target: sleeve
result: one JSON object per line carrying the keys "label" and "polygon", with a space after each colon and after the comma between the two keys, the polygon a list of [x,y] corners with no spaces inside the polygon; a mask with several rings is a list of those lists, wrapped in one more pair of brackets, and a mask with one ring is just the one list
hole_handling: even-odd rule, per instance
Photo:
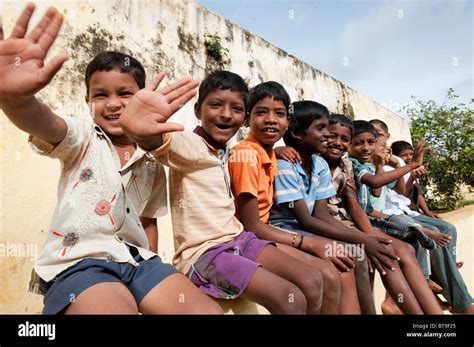
{"label": "sleeve", "polygon": [[321,200],[329,198],[336,195],[336,192],[332,184],[332,179],[330,173],[329,167],[326,161],[317,155],[316,160],[316,165],[318,168],[317,177],[318,175],[318,184],[316,190],[315,196],[315,200]]}
{"label": "sleeve", "polygon": [[[258,198],[259,167],[258,163],[254,163],[247,160],[237,160],[240,158],[244,158],[248,155],[248,151],[254,151],[254,157],[258,157],[256,151],[250,148],[237,148],[232,151],[228,164],[232,190],[234,197],[238,197],[241,193],[248,193],[257,198]],[[239,152],[245,152],[243,156]]]}
{"label": "sleeve", "polygon": [[159,162],[179,172],[183,172],[194,169],[195,163],[204,158],[204,155],[202,151],[202,147],[198,141],[202,141],[198,135],[188,131],[179,132],[167,133],[163,135],[163,144],[158,148],[152,151],[151,152]]}
{"label": "sleeve", "polygon": [[152,191],[150,197],[145,206],[141,214],[142,217],[151,218],[157,218],[162,217],[166,215],[168,211],[167,204],[167,193],[166,176],[164,168],[161,164],[157,162],[156,164],[155,179],[153,184]]}
{"label": "sleeve", "polygon": [[276,174],[274,180],[274,193],[275,203],[280,204],[300,200],[305,198],[301,192],[300,187],[301,184],[298,179],[298,174],[295,166],[292,164],[284,160],[277,160],[277,164],[278,170]]}
{"label": "sleeve", "polygon": [[344,190],[344,196],[349,198],[358,196],[357,195],[357,189],[351,162],[347,161],[346,160],[344,170],[345,168],[346,184]]}
{"label": "sleeve", "polygon": [[362,186],[361,179],[365,174],[370,173],[366,167],[358,162],[358,161],[354,159],[349,159],[351,160],[354,174],[355,181],[357,186]]}
{"label": "sleeve", "polygon": [[30,135],[28,141],[31,147],[37,154],[53,158],[59,159],[63,164],[66,169],[75,165],[83,156],[91,139],[93,128],[91,123],[81,119],[67,116],[63,118],[67,126],[67,133],[63,140],[55,146],[43,140]]}

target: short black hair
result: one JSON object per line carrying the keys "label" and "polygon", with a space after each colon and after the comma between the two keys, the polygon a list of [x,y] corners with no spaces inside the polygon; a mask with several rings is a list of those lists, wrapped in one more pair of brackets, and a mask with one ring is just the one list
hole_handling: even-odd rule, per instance
{"label": "short black hair", "polygon": [[87,94],[89,94],[89,85],[92,74],[97,71],[110,71],[116,69],[123,73],[129,73],[132,75],[140,89],[145,88],[146,74],[144,68],[138,60],[127,54],[114,51],[105,51],[98,54],[87,66],[85,74],[85,79]]}
{"label": "short black hair", "polygon": [[241,76],[235,73],[229,71],[223,70],[215,70],[206,76],[204,80],[200,83],[198,100],[196,104],[199,109],[208,94],[217,89],[224,90],[230,90],[234,92],[241,92],[244,104],[246,105],[248,93],[249,92],[248,87],[246,83]]}
{"label": "short black hair", "polygon": [[344,115],[340,114],[331,114],[329,118],[329,125],[338,124],[339,124],[345,127],[349,128],[352,137],[354,133],[354,125],[352,120]]}
{"label": "short black hair", "polygon": [[313,122],[313,121],[324,117],[329,118],[329,110],[323,105],[314,101],[305,100],[292,103],[289,108],[290,121],[288,129],[285,133],[283,138],[286,145],[292,147],[296,147],[298,140],[293,135],[303,135]]}
{"label": "short black hair", "polygon": [[409,143],[405,141],[396,141],[392,143],[391,147],[393,154],[397,156],[404,150],[409,149],[414,150],[414,147]]}
{"label": "short black hair", "polygon": [[290,98],[284,87],[280,84],[274,81],[268,81],[259,84],[255,86],[250,90],[247,101],[247,105],[248,115],[257,102],[265,98],[272,98],[273,100],[282,101],[285,106],[288,115],[289,110],[289,106],[291,102]]}
{"label": "short black hair", "polygon": [[376,124],[380,125],[381,129],[382,128],[388,135],[389,131],[388,127],[386,123],[379,119],[373,119],[368,122],[371,124]]}
{"label": "short black hair", "polygon": [[376,130],[373,125],[369,122],[364,120],[356,120],[353,122],[354,128],[354,136],[358,135],[362,133],[366,133],[367,132],[373,134],[377,138],[377,134]]}

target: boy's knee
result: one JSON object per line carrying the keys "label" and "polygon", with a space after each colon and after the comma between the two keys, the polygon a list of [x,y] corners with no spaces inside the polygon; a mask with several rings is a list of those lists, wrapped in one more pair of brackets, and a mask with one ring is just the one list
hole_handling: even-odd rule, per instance
{"label": "boy's knee", "polygon": [[322,276],[322,277],[325,289],[334,292],[338,292],[340,291],[341,283],[340,276],[338,272],[335,267],[332,266],[327,268],[322,271],[321,270]]}
{"label": "boy's knee", "polygon": [[404,257],[407,257],[416,258],[416,255],[415,248],[411,245],[405,242],[400,242],[400,245],[398,246],[396,251],[398,256],[403,260]]}
{"label": "boy's knee", "polygon": [[305,274],[305,276],[302,282],[302,288],[304,293],[307,298],[314,299],[322,296],[323,292],[323,285],[325,285],[326,281],[332,286],[333,281],[335,282],[339,282],[338,275],[336,271],[334,271],[334,277],[331,276],[333,275],[330,270],[326,276],[322,271],[313,268]]}
{"label": "boy's knee", "polygon": [[306,313],[307,305],[307,301],[305,296],[301,289],[297,286],[291,283],[288,283],[282,287],[280,298],[277,304],[279,307],[279,311],[285,314],[302,314]]}

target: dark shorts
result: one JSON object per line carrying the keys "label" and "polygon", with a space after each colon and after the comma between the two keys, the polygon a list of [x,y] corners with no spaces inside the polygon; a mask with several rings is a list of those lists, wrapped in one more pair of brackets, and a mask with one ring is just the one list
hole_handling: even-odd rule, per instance
{"label": "dark shorts", "polygon": [[145,260],[139,255],[137,255],[133,258],[139,263],[139,267],[128,263],[118,263],[113,261],[88,258],[83,260],[61,273],[53,280],[49,282],[41,281],[40,285],[41,289],[45,292],[43,314],[56,314],[60,313],[64,310],[86,289],[96,284],[106,282],[119,282],[126,286],[134,297],[138,305],[148,292],[164,279],[172,274],[177,273],[177,270],[169,264],[163,263],[158,256]]}
{"label": "dark shorts", "polygon": [[232,299],[237,297],[244,291],[258,267],[263,266],[254,261],[262,251],[264,247],[269,244],[276,245],[272,242],[258,239],[252,232],[242,231],[233,241],[217,245],[210,248],[202,255],[196,261],[188,272],[187,277],[206,294],[216,298]]}

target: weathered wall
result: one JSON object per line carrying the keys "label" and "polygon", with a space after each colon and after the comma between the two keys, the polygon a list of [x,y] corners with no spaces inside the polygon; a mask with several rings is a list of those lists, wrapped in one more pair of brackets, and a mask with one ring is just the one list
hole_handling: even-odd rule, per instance
{"label": "weathered wall", "polygon": [[[43,1],[38,4],[34,19],[38,19],[47,6],[54,5],[65,14],[66,19],[60,35],[53,47],[51,57],[62,51],[72,57],[47,89],[40,93],[40,98],[52,107],[58,114],[72,114],[82,117],[88,117],[84,96],[83,74],[88,61],[99,51],[113,49],[130,53],[143,62],[150,78],[158,71],[166,71],[171,81],[188,74],[197,79],[203,79],[206,70],[216,66],[206,53],[204,43],[205,33],[216,33],[223,38],[222,45],[230,50],[230,62],[224,67],[240,74],[252,85],[268,80],[276,80],[284,85],[293,99],[312,99],[327,105],[331,112],[345,113],[359,119],[381,118],[388,123],[394,138],[409,139],[409,129],[406,121],[347,86],[290,55],[240,27],[198,5],[193,1],[175,1],[171,0],[141,1],[110,0],[106,1],[82,1]],[[56,190],[59,166],[57,162],[34,155],[26,143],[27,135],[15,129],[0,111],[0,249],[8,251],[0,257],[0,312],[39,312],[41,308],[41,297],[26,292],[27,281],[34,257],[34,247],[42,248],[56,199]],[[26,2],[22,1],[3,2],[0,6],[5,32],[8,36],[18,15]],[[159,220],[160,234],[160,255],[169,262],[172,255],[171,224],[168,216]],[[188,104],[179,111],[174,120],[191,129],[197,124],[192,112],[192,105]],[[21,251],[23,244],[30,249],[27,253]]]}

